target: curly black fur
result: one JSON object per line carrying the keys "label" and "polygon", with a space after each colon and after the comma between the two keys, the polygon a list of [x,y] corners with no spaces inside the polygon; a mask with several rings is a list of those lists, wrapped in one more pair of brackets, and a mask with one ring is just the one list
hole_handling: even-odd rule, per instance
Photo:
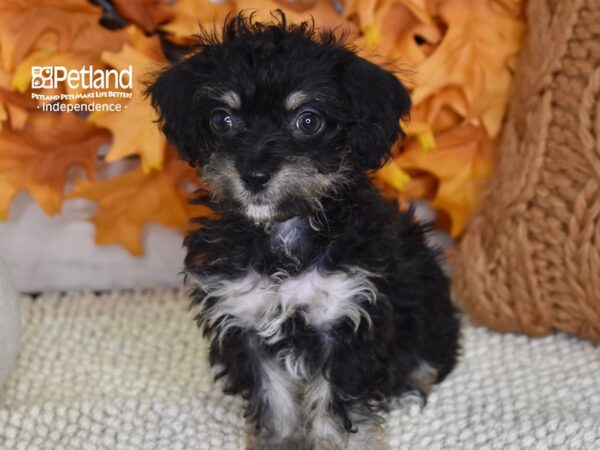
{"label": "curly black fur", "polygon": [[[294,398],[303,403],[302,385],[321,378],[330,384],[328,410],[342,429],[349,432],[385,398],[411,390],[426,391],[426,383],[415,374],[423,364],[435,370],[434,381],[441,381],[453,368],[457,358],[459,325],[449,298],[449,283],[436,262],[436,254],[425,245],[424,228],[413,220],[412,212],[400,212],[397,204],[382,199],[368,177],[368,171],[380,167],[390,155],[391,147],[401,133],[398,120],[410,111],[409,95],[395,76],[351,52],[332,32],[317,32],[310,23],[287,24],[281,12],[273,24],[261,24],[242,14],[227,20],[221,34],[203,32],[194,53],[161,73],[149,90],[153,104],[158,110],[165,135],[178,147],[182,157],[213,178],[207,194],[199,198],[218,212],[218,216],[197,220],[202,226],[186,238],[186,274],[198,283],[191,299],[202,307],[197,319],[205,334],[212,338],[210,359],[226,382],[226,392],[243,394],[249,401],[248,414],[259,430],[277,434],[271,424],[278,413],[265,393],[265,362],[283,369],[282,354],[302,362],[301,375],[289,373]],[[370,319],[356,323],[342,314],[334,322],[311,322],[306,318],[311,305],[300,304],[279,324],[279,339],[267,339],[251,324],[243,327],[241,317],[231,326],[230,313],[211,321],[211,314],[227,299],[204,286],[213,282],[236,283],[251,274],[276,286],[282,272],[287,280],[313,273],[325,279],[332,274],[346,274],[349,281],[354,275],[353,268],[360,268],[376,291],[376,302],[357,300]],[[294,192],[275,193],[270,216],[254,220],[244,212],[248,206],[232,179],[257,168],[274,175],[289,166],[302,175],[300,180],[290,180]],[[325,130],[316,137],[299,136],[292,128],[298,111],[285,109],[285,99],[297,90],[308,94],[307,106],[324,116]],[[223,107],[223,100],[209,94],[216,89],[220,96],[225,88],[239,96],[240,105],[231,112],[235,130],[224,137],[215,134],[209,124],[211,110]],[[282,223],[290,226],[296,238],[282,250],[273,241]],[[336,440],[305,438],[304,448],[335,448]],[[320,191],[304,190],[305,185],[316,185],[316,178],[329,180]],[[304,419],[304,434],[315,433],[316,426]],[[228,180],[217,169],[227,162]],[[311,167],[312,172],[301,172],[298,161]],[[286,449],[285,436],[280,436],[279,446]]]}

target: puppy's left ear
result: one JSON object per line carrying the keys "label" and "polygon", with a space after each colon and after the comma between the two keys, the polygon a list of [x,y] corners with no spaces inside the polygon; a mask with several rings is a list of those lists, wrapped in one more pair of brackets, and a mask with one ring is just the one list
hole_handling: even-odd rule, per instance
{"label": "puppy's left ear", "polygon": [[169,141],[177,147],[181,157],[193,165],[199,158],[199,148],[197,124],[193,122],[194,115],[192,110],[193,86],[193,74],[188,60],[184,60],[171,66],[158,75],[148,87],[146,93],[150,98],[152,105],[159,114],[159,121],[163,132]]}
{"label": "puppy's left ear", "polygon": [[393,74],[362,58],[355,58],[347,67],[344,83],[351,100],[354,125],[350,131],[349,140],[357,164],[364,169],[375,169],[381,167],[391,156],[391,150],[392,146],[402,133],[399,123],[400,119],[409,113],[411,106],[411,101],[408,93],[402,84]]}

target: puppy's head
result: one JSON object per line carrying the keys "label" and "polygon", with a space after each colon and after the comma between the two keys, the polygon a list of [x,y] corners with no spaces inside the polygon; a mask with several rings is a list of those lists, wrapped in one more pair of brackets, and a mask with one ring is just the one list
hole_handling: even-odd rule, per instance
{"label": "puppy's head", "polygon": [[220,36],[204,33],[195,53],[161,73],[149,89],[152,102],[159,112],[163,130],[169,140],[177,146],[183,158],[197,166],[215,201],[223,211],[236,212],[256,222],[277,221],[308,213],[320,204],[320,200],[360,172],[379,167],[387,158],[400,132],[399,119],[409,111],[410,99],[405,89],[394,75],[359,57],[337,41],[331,32],[316,32],[311,24],[288,25],[280,12],[274,24],[262,24],[242,15],[228,19]]}

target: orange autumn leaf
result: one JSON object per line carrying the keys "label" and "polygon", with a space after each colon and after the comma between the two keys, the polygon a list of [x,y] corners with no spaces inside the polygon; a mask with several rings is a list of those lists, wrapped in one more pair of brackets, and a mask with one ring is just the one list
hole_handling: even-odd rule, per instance
{"label": "orange autumn leaf", "polygon": [[115,51],[121,46],[124,35],[120,32],[113,32],[102,27],[99,23],[101,15],[101,9],[85,0],[1,0],[0,5],[0,46],[2,50],[2,63],[5,69],[11,71],[35,45],[38,40],[46,34],[52,34],[55,38],[59,51],[92,49],[98,47]]}
{"label": "orange autumn leaf", "polygon": [[88,117],[89,121],[101,127],[109,129],[113,134],[113,142],[105,158],[109,162],[118,160],[131,155],[137,155],[141,157],[143,170],[148,171],[162,168],[166,141],[156,123],[157,117],[156,113],[144,96],[144,82],[155,72],[167,63],[162,54],[158,37],[147,38],[134,31],[129,31],[133,35],[130,41],[136,43],[135,47],[129,44],[125,44],[120,52],[116,53],[107,52],[102,54],[102,59],[110,66],[119,70],[125,69],[131,65],[133,69],[134,78],[133,87],[133,98],[122,101],[124,108],[120,111],[95,111]]}
{"label": "orange autumn leaf", "polygon": [[173,17],[174,12],[172,3],[165,0],[111,0],[121,15],[126,19],[132,22],[148,32],[155,30],[157,26],[168,21]]}
{"label": "orange autumn leaf", "polygon": [[378,48],[380,52],[392,61],[398,61],[413,68],[427,58],[431,48],[439,43],[442,35],[434,21],[426,12],[422,1],[418,2],[408,0],[404,1],[388,1],[378,13],[372,26],[378,29],[381,37],[378,43]]}
{"label": "orange autumn leaf", "polygon": [[425,199],[432,200],[434,197],[438,187],[438,182],[434,176],[425,172],[421,173],[410,175],[410,179],[406,184],[404,192],[400,193],[398,197],[400,201],[419,199]]}
{"label": "orange autumn leaf", "polygon": [[431,150],[437,147],[435,135],[442,132],[458,127],[466,122],[465,116],[467,109],[467,104],[462,90],[456,87],[448,87],[429,97],[418,105],[413,108],[410,120],[403,124],[403,129],[408,136],[414,136],[418,141],[423,150]]}
{"label": "orange autumn leaf", "polygon": [[356,15],[362,26],[375,22],[377,14],[381,11],[388,11],[390,6],[397,4],[402,5],[407,8],[424,23],[431,23],[433,22],[426,8],[426,0],[346,0],[344,3],[344,8],[343,12],[344,16],[348,17]]}
{"label": "orange autumn leaf", "polygon": [[24,127],[29,113],[36,105],[35,101],[17,93],[4,89],[0,87],[0,130],[4,128],[7,124],[12,130],[19,130]]}
{"label": "orange autumn leaf", "polygon": [[442,132],[459,126],[466,121],[468,107],[467,100],[461,88],[452,86],[444,88],[414,107],[411,113],[411,119],[409,125],[414,121],[427,123],[432,131],[436,133]]}
{"label": "orange autumn leaf", "polygon": [[[96,229],[96,244],[121,244],[134,255],[141,255],[143,251],[142,233],[144,225],[148,223],[157,223],[165,226],[183,229],[187,226],[190,215],[190,207],[188,203],[188,195],[180,184],[189,177],[189,165],[170,156],[166,161],[163,170],[146,172],[138,168],[108,180],[96,182],[79,182],[68,198],[83,197],[96,202],[99,210],[90,218]],[[195,208],[195,215],[207,214],[208,210]]]}
{"label": "orange autumn leaf", "polygon": [[287,0],[277,0],[281,5],[286,7],[294,11],[299,12],[304,12],[309,9],[314,7],[318,0],[295,0],[291,1]]}
{"label": "orange autumn leaf", "polygon": [[413,138],[417,140],[422,150],[428,151],[436,148],[436,134],[458,127],[466,122],[465,116],[467,107],[465,98],[460,89],[452,87],[450,88],[445,88],[430,97],[412,109],[410,118],[402,121],[401,125],[403,130],[409,138]]}
{"label": "orange autumn leaf", "polygon": [[140,155],[144,171],[159,170],[163,164],[165,139],[155,122],[156,118],[155,112],[142,95],[141,90],[136,90],[132,99],[123,102],[124,108],[118,112],[98,111],[93,113],[88,117],[89,121],[101,127],[109,129],[113,135],[113,142],[105,158],[110,163],[132,155]]}
{"label": "orange autumn leaf", "polygon": [[363,54],[368,57],[374,52],[390,61],[395,61],[399,64],[412,68],[425,60],[431,47],[439,42],[442,35],[434,21],[427,11],[424,0],[412,0],[360,1],[354,0],[345,4],[344,16],[354,18],[358,21],[364,35],[356,41],[360,49],[364,47]]}
{"label": "orange autumn leaf", "polygon": [[[135,49],[136,53],[134,63],[139,64],[148,64],[152,65],[156,63],[164,64],[166,61],[161,42],[159,37],[155,35],[150,36],[137,28],[132,26],[126,28],[127,42],[131,48]],[[117,62],[115,67],[124,67],[128,65],[127,61]],[[135,74],[142,75],[142,73],[138,70]],[[112,52],[117,56],[119,52]]]}
{"label": "orange autumn leaf", "polygon": [[444,211],[448,214],[451,220],[451,227],[450,231],[453,237],[459,236],[464,229],[477,203],[481,192],[492,173],[496,142],[488,137],[484,129],[465,125],[440,134],[436,138],[437,146],[436,150],[424,151],[415,140],[410,142],[403,153],[393,161],[404,170],[414,170],[427,172],[435,176],[439,183],[437,191],[432,203],[433,208]]}
{"label": "orange autumn leaf", "polygon": [[491,7],[499,11],[510,14],[514,16],[522,19],[524,18],[524,14],[525,0],[489,0]]}
{"label": "orange autumn leaf", "polygon": [[373,22],[377,6],[378,6],[378,0],[344,0],[339,3],[343,6],[341,12],[343,16],[357,23],[357,24],[362,29],[365,25]]}
{"label": "orange autumn leaf", "polygon": [[11,75],[0,67],[0,130],[7,126],[14,130],[22,129],[24,127],[29,111],[35,108],[36,102],[30,98],[17,92],[12,91],[11,86]]}
{"label": "orange autumn leaf", "polygon": [[377,172],[376,177],[384,183],[388,185],[397,191],[402,192],[406,190],[407,183],[410,181],[410,177],[396,162],[392,160],[380,169]]}
{"label": "orange autumn leaf", "polygon": [[484,125],[490,136],[498,136],[508,101],[508,94],[512,73],[509,63],[519,49],[523,37],[525,26],[523,22],[511,15],[501,14],[486,1],[478,0],[446,0],[434,2],[433,8],[448,25],[448,29],[441,43],[431,56],[419,66],[416,76],[416,87],[413,93],[413,101],[417,104],[444,87],[459,86],[463,91],[469,106],[467,114],[469,118],[478,120]]}
{"label": "orange autumn leaf", "polygon": [[74,166],[81,166],[89,178],[93,178],[98,148],[109,140],[109,135],[72,114],[53,115],[40,113],[31,117],[25,130],[14,130],[6,129],[0,130],[0,220],[7,220],[11,200],[18,191],[27,190],[49,216],[59,212],[62,203],[65,180],[68,169]]}
{"label": "orange autumn leaf", "polygon": [[200,30],[200,26],[211,29],[213,25],[221,25],[228,13],[233,12],[234,8],[230,1],[216,2],[208,0],[180,0],[174,4],[175,14],[174,18],[161,28],[161,29],[174,35],[179,38],[188,38],[193,35],[198,34]]}
{"label": "orange autumn leaf", "polygon": [[[58,66],[65,67],[68,71],[91,67],[95,70],[102,69],[106,66],[100,58],[103,49],[95,46],[88,48],[83,45],[79,45],[75,48],[61,51],[58,47],[55,37],[46,33],[36,44],[34,48],[19,62],[14,70],[11,81],[11,87],[21,93],[31,94],[32,74],[32,66]],[[65,93],[72,95],[86,94],[90,91],[82,86],[71,88],[65,81],[58,83],[57,88],[36,89],[34,93],[45,95],[59,95]],[[69,99],[68,101],[74,103],[81,101],[97,101],[83,96],[81,100]],[[123,37],[119,40],[124,41],[125,33],[120,31],[117,35]]]}
{"label": "orange autumn leaf", "polygon": [[[58,52],[52,48],[36,48],[21,61],[17,66],[14,72],[11,83],[14,89],[21,93],[25,93],[30,89],[32,80],[31,66],[62,66],[69,70],[79,70],[83,67],[89,67],[90,65],[96,69],[104,67],[100,59],[100,54],[93,51],[77,51],[71,50],[64,52]],[[88,91],[80,85],[78,88],[70,89],[66,83],[61,83],[59,93],[64,89],[65,93],[73,95],[86,93]],[[45,95],[55,94],[58,93],[39,89],[34,92]],[[68,100],[74,103],[78,100]]]}
{"label": "orange autumn leaf", "polygon": [[406,208],[409,204],[411,200],[420,199],[425,199],[432,200],[437,189],[437,181],[434,176],[425,172],[404,171],[402,168],[402,178],[408,177],[402,186],[402,191],[392,185],[388,184],[388,180],[384,179],[378,175],[371,180],[378,189],[381,195],[385,198],[398,200],[402,208]]}

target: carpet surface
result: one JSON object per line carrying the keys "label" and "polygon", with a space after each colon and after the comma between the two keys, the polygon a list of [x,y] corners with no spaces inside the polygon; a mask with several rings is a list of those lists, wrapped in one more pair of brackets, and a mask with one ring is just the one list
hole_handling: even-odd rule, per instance
{"label": "carpet surface", "polygon": [[[0,449],[111,449],[166,449],[240,449],[245,446],[241,400],[223,395],[213,382],[206,360],[206,345],[194,325],[183,292],[163,290],[142,292],[115,292],[98,296],[89,293],[45,294],[33,301],[23,297],[23,343],[16,370],[0,390]],[[600,346],[561,334],[539,339],[510,334],[500,334],[470,325],[464,325],[464,355],[455,372],[433,392],[425,409],[408,399],[397,401],[387,418],[386,429],[391,449],[600,449]]]}

